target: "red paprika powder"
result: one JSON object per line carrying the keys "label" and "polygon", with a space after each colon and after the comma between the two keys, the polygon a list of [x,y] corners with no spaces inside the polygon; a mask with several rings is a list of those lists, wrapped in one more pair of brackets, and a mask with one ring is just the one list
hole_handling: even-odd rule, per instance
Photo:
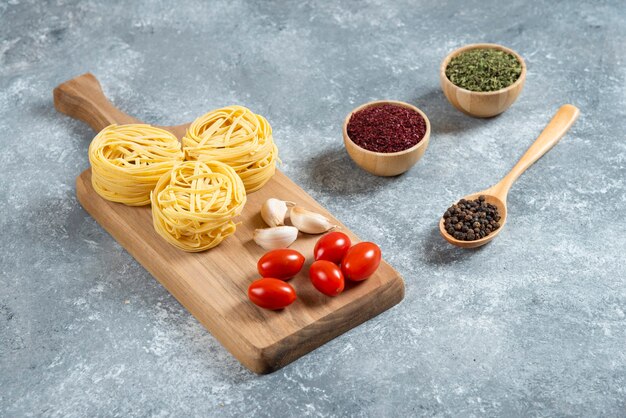
{"label": "red paprika powder", "polygon": [[426,131],[426,122],[420,114],[411,109],[402,106],[391,104],[382,104],[369,106],[354,113],[348,122],[347,131],[349,137],[354,143],[362,148],[375,152],[388,153],[403,151],[414,146],[424,138]]}

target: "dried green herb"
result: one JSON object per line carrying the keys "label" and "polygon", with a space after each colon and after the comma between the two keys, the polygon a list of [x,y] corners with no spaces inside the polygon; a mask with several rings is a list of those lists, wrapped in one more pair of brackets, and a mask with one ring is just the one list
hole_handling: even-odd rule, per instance
{"label": "dried green herb", "polygon": [[451,60],[446,68],[446,75],[451,82],[457,86],[471,91],[486,92],[499,90],[507,87],[514,83],[519,77],[522,70],[522,66],[515,56],[506,52],[500,50],[489,48],[479,48],[463,52],[456,56]]}

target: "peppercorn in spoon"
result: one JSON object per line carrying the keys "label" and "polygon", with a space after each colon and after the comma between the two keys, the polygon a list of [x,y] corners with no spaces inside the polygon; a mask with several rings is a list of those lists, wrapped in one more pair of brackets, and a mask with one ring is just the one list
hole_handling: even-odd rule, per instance
{"label": "peppercorn in spoon", "polygon": [[579,109],[573,105],[567,104],[561,107],[543,131],[518,162],[504,178],[495,185],[483,191],[466,196],[448,210],[439,223],[440,234],[450,243],[463,248],[473,248],[481,246],[489,242],[497,236],[503,228],[507,219],[507,212],[506,199],[510,188],[520,175],[549,150],[560,140],[575,121],[579,114]]}

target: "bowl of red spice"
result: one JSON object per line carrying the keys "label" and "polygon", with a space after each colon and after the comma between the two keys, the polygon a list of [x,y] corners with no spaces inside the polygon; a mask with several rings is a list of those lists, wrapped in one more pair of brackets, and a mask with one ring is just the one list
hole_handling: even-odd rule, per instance
{"label": "bowl of red spice", "polygon": [[380,176],[395,176],[403,173],[409,169],[422,157],[428,146],[430,135],[430,123],[424,112],[412,105],[404,102],[387,100],[366,103],[356,108],[346,117],[343,127],[343,136],[346,149],[351,158],[358,166],[371,173]]}
{"label": "bowl of red spice", "polygon": [[443,61],[440,68],[440,83],[445,96],[454,107],[471,116],[484,118],[496,116],[509,108],[521,93],[526,77],[526,66],[524,60],[517,52],[498,44],[470,44],[452,51]]}

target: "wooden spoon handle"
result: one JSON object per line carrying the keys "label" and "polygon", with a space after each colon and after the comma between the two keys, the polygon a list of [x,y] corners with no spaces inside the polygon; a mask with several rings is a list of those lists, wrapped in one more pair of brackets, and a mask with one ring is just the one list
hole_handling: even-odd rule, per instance
{"label": "wooden spoon handle", "polygon": [[100,84],[95,76],[90,73],[86,73],[59,85],[53,90],[54,106],[58,111],[76,119],[86,122],[94,131],[98,132],[110,124],[119,124],[140,123],[139,121],[116,108],[105,96],[103,92]]}
{"label": "wooden spoon handle", "polygon": [[511,170],[497,185],[493,187],[494,194],[498,194],[504,200],[510,188],[520,175],[555,145],[564,135],[576,120],[580,112],[578,108],[570,104],[566,104],[561,107],[536,140]]}

